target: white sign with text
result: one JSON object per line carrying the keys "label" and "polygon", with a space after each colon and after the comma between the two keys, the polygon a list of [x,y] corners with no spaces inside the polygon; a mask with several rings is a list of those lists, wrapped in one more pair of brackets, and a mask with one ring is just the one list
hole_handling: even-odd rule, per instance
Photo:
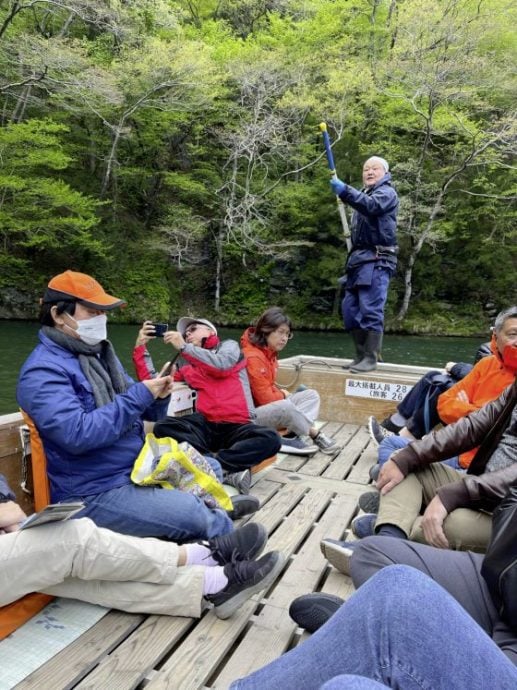
{"label": "white sign with text", "polygon": [[401,402],[405,396],[409,393],[413,386],[409,384],[393,383],[352,379],[346,379],[345,384],[345,395],[356,397],[368,398],[396,402]]}

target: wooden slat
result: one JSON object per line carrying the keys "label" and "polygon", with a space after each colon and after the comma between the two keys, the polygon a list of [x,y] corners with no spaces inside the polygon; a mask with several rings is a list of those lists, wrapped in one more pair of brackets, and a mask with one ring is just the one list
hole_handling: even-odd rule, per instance
{"label": "wooden slat", "polygon": [[268,550],[277,548],[290,559],[278,581],[266,592],[247,601],[231,619],[222,622],[211,612],[196,620],[155,616],[148,617],[112,612],[78,640],[19,685],[21,689],[36,687],[99,689],[166,688],[186,690],[205,687],[221,688],[274,658],[284,649],[304,639],[288,615],[288,606],[294,597],[313,590],[327,591],[346,598],[353,589],[350,580],[330,567],[321,554],[319,544],[324,536],[340,538],[357,509],[357,497],[363,492],[368,470],[376,451],[363,427],[338,422],[325,425],[324,430],[345,446],[342,452],[334,458],[319,453],[311,458],[286,456],[253,477],[253,494],[259,496],[261,509],[249,518],[265,525],[270,535]]}
{"label": "wooden slat", "polygon": [[[247,621],[242,619],[241,613],[249,609],[250,601],[229,621],[214,621],[215,616],[212,611],[198,624],[195,635],[189,637],[164,665],[160,671],[147,686],[148,690],[154,690],[166,688],[179,688],[183,690],[199,688],[213,673]],[[298,497],[303,498],[292,512],[289,517],[275,533],[268,543],[268,549],[277,549],[287,555],[293,552],[321,512],[328,504],[331,498],[327,492],[315,491]],[[291,487],[286,487],[284,491],[292,495]]]}
{"label": "wooden slat", "polygon": [[213,685],[214,688],[226,688],[235,679],[246,675],[266,664],[288,648],[293,638],[296,626],[288,614],[288,608],[293,599],[314,590],[317,586],[328,565],[321,552],[319,545],[322,537],[341,538],[344,527],[354,512],[355,506],[351,499],[343,496],[334,500],[324,512],[310,536],[293,559],[287,571],[277,585],[259,615],[253,619],[252,624]]}
{"label": "wooden slat", "polygon": [[378,447],[371,440],[353,467],[347,477],[347,481],[359,483],[365,485],[370,483],[369,469],[378,462]]}
{"label": "wooden slat", "polygon": [[[317,476],[321,475],[328,466],[332,463],[334,456],[328,455],[321,452],[318,452],[307,459],[304,465],[299,468],[299,471],[307,475]],[[343,424],[338,422],[339,423],[326,423],[322,429],[326,435],[337,440]]]}
{"label": "wooden slat", "polygon": [[129,635],[144,619],[143,615],[128,614],[123,612],[111,611],[98,622],[71,644],[16,686],[16,690],[41,690],[42,688],[63,689],[71,688],[77,683],[113,648]]}
{"label": "wooden slat", "polygon": [[306,457],[298,455],[292,455],[281,453],[279,456],[279,460],[276,465],[277,468],[282,469],[286,471],[296,472],[303,466],[306,461]]}
{"label": "wooden slat", "polygon": [[[282,487],[275,495],[275,500],[269,502],[253,515],[253,519],[265,526],[270,534],[284,521],[285,515],[291,511],[300,502],[307,490],[303,483],[299,483],[293,482],[293,483]],[[270,546],[268,541],[268,548],[275,548]]]}
{"label": "wooden slat", "polygon": [[354,482],[338,481],[324,477],[314,477],[297,473],[285,473],[279,470],[274,470],[271,476],[272,479],[287,484],[294,483],[307,489],[314,488],[321,488],[337,494],[341,494],[357,496],[364,491],[364,487]]}
{"label": "wooden slat", "polygon": [[195,625],[193,619],[185,618],[153,615],[148,617],[144,623],[112,653],[100,663],[97,668],[75,687],[82,690],[97,690],[104,688],[111,690],[127,690],[131,688],[135,688],[160,661],[185,633]]}
{"label": "wooden slat", "polygon": [[324,477],[331,479],[343,479],[347,476],[355,462],[356,462],[363,452],[370,440],[367,430],[360,427],[356,434],[351,439],[349,443],[323,474]]}

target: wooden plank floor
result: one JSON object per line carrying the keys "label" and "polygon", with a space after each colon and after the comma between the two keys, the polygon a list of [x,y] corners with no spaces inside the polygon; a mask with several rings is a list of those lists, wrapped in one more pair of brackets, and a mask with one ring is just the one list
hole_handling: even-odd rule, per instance
{"label": "wooden plank floor", "polygon": [[135,615],[112,611],[71,645],[15,687],[20,690],[37,689],[85,688],[110,690],[135,688],[151,690],[225,689],[234,680],[258,668],[299,643],[303,635],[288,616],[289,603],[297,596],[312,591],[325,591],[347,598],[353,589],[350,580],[330,567],[320,552],[319,543],[324,536],[340,538],[356,513],[356,500],[369,482],[368,469],[376,460],[377,454],[364,426],[341,423],[327,423],[323,430],[344,445],[342,450],[335,458],[319,453],[309,458],[281,455],[276,463],[254,477],[253,493],[261,499],[261,509],[251,518],[264,524],[270,536],[267,549],[280,549],[286,556],[286,564],[281,576],[269,589],[249,601],[230,619],[221,621],[210,610],[199,620],[161,616]]}

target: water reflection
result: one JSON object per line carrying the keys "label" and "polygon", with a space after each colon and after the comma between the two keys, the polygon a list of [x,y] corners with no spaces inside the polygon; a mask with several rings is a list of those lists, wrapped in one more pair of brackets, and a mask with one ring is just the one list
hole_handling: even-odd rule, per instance
{"label": "water reflection", "polygon": [[[472,361],[476,350],[482,340],[477,338],[429,337],[387,335],[385,339],[383,350],[384,361],[440,368],[448,361]],[[36,322],[0,321],[0,414],[16,411],[15,390],[18,370],[36,343],[39,326]],[[351,339],[342,332],[306,332],[296,331],[294,338],[290,340],[282,355],[286,357],[301,354],[318,356],[341,357],[351,358],[354,354]],[[132,375],[131,353],[138,330],[138,326],[110,325],[109,335],[124,365]],[[156,364],[159,365],[168,360],[172,349],[158,339],[150,343],[150,349]],[[230,329],[222,328],[218,330],[221,337],[239,339],[243,329]]]}

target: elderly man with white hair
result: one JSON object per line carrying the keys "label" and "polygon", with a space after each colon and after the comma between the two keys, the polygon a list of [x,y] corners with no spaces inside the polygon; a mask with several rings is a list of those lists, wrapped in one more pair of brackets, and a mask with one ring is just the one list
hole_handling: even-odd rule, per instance
{"label": "elderly man with white hair", "polygon": [[384,310],[389,282],[395,270],[397,262],[396,225],[398,206],[398,195],[391,185],[391,177],[387,160],[373,155],[363,165],[363,178],[364,188],[360,191],[336,178],[330,181],[332,189],[339,198],[354,209],[351,234],[352,247],[348,257],[346,269],[345,295],[342,304],[342,311],[345,329],[351,333],[356,349],[356,356],[349,366],[351,371],[362,372],[370,371],[376,368],[381,347],[384,322]]}

